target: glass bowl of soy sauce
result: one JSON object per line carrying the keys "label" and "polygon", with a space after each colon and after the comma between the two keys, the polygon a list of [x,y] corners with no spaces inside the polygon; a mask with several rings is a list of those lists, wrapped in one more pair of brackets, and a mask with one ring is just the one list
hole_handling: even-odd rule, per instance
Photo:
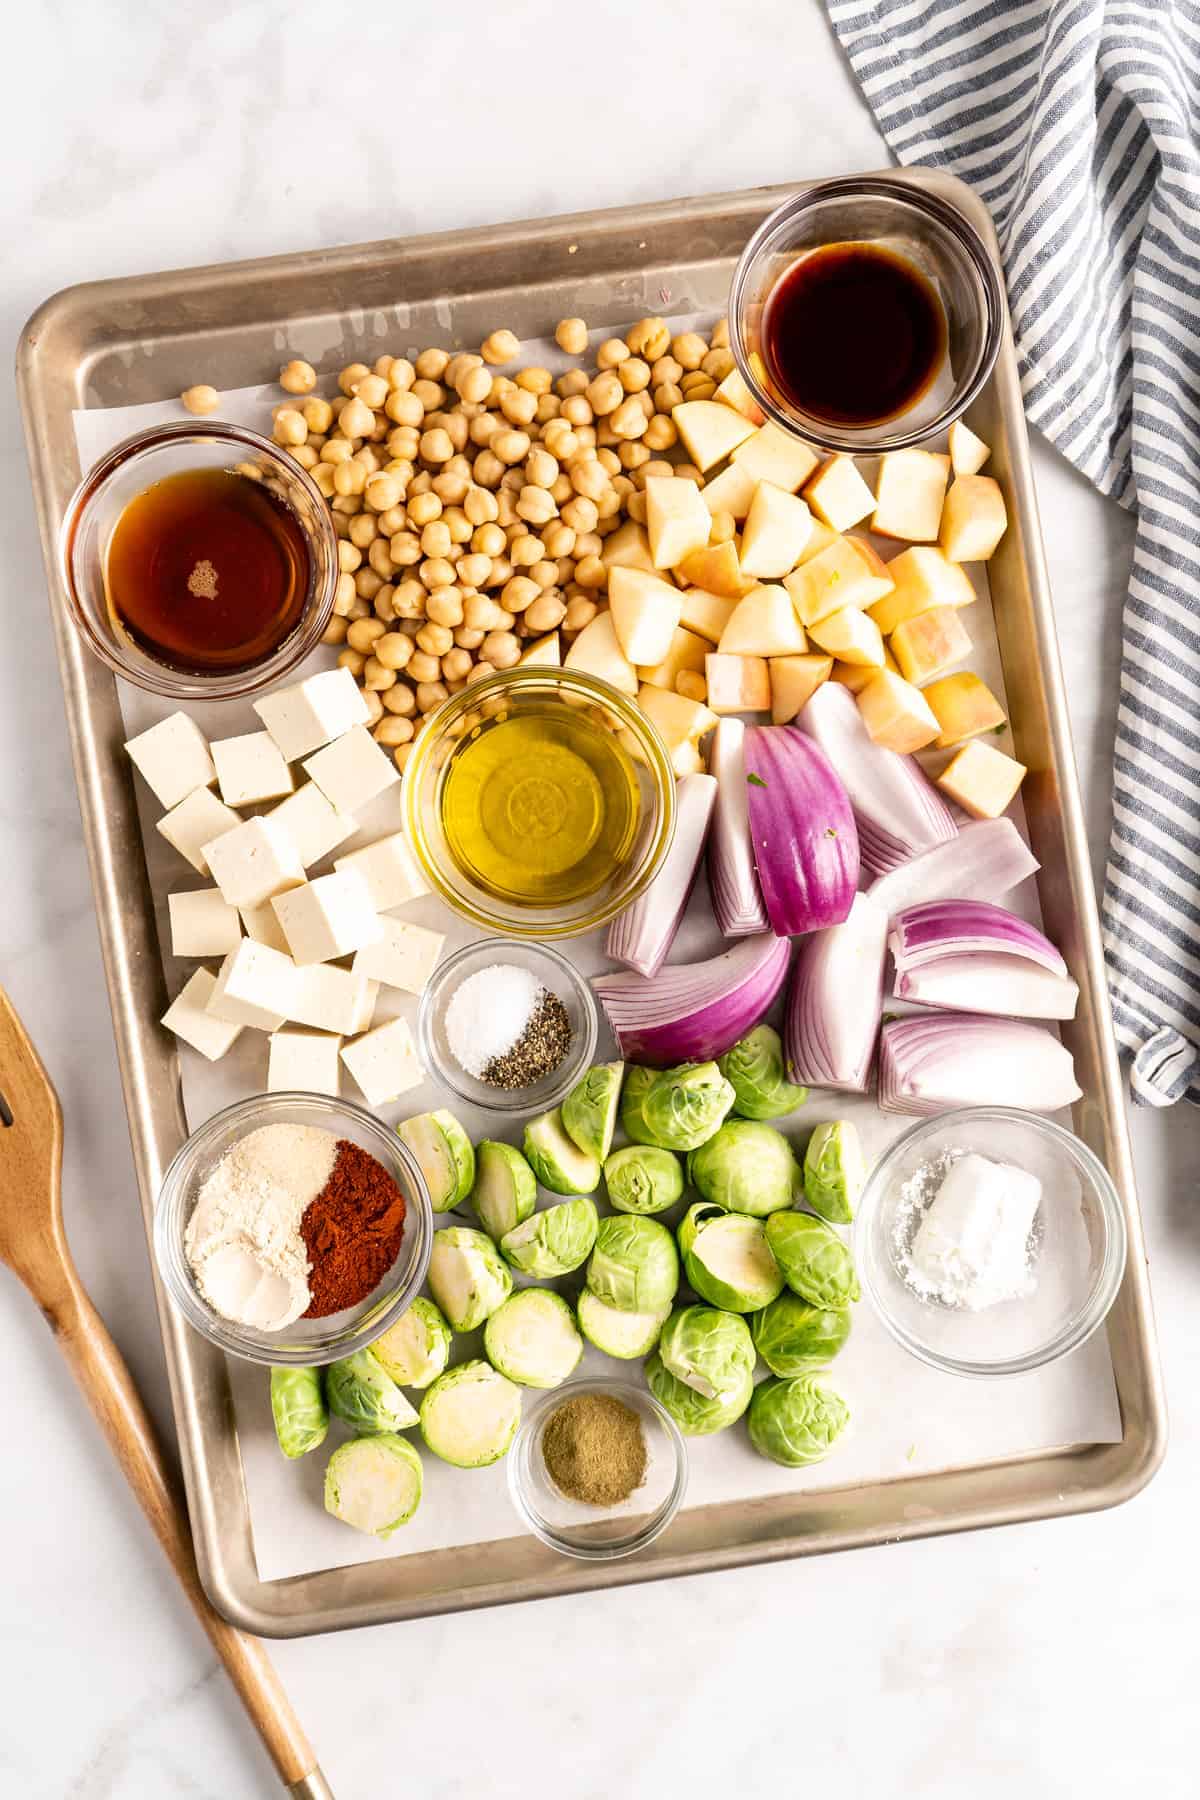
{"label": "glass bowl of soy sauce", "polygon": [[244,697],[274,685],[317,646],[332,614],[338,571],[337,538],[326,501],[307,473],[285,450],[252,430],[226,423],[189,421],[152,427],[116,445],[88,472],[68,504],[59,536],[59,570],[73,622],[92,651],[117,674],[151,692],[182,700]]}
{"label": "glass bowl of soy sauce", "polygon": [[765,416],[828,452],[873,453],[915,445],[943,429],[969,408],[991,374],[1003,332],[1004,292],[999,268],[967,216],[939,195],[888,177],[850,177],[814,184],[790,198],[764,221],[746,245],[734,275],[730,304],[731,346],[739,371]]}

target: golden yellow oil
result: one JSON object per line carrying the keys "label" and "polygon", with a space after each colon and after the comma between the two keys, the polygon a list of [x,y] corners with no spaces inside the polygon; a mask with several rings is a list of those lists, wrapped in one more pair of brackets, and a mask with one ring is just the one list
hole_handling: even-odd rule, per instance
{"label": "golden yellow oil", "polygon": [[449,850],[467,878],[493,896],[512,903],[543,905],[577,901],[601,889],[631,851],[639,813],[639,786],[633,762],[613,732],[584,709],[552,701],[482,720],[458,745],[443,776],[440,797],[441,820]]}

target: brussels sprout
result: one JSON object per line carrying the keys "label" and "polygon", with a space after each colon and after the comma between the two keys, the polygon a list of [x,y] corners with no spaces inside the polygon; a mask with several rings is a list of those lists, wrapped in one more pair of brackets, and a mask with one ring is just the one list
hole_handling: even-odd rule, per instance
{"label": "brussels sprout", "polygon": [[601,1163],[599,1159],[581,1150],[564,1130],[561,1108],[532,1119],[525,1127],[523,1148],[525,1156],[539,1182],[552,1192],[567,1195],[587,1195],[593,1193],[600,1183]]}
{"label": "brussels sprout", "polygon": [[601,1220],[586,1276],[586,1285],[596,1297],[623,1312],[656,1312],[670,1307],[679,1283],[679,1260],[674,1239],[665,1227],[652,1218],[622,1215]]}
{"label": "brussels sprout", "polygon": [[471,1199],[478,1218],[493,1239],[498,1241],[533,1212],[536,1202],[536,1178],[524,1156],[512,1145],[485,1139],[478,1145],[476,1153],[476,1177]]}
{"label": "brussels sprout", "polygon": [[755,1365],[755,1352],[749,1328],[741,1315],[707,1306],[692,1305],[674,1311],[663,1328],[657,1351],[668,1373],[707,1399],[727,1403],[741,1393],[747,1375],[752,1377]]}
{"label": "brussels sprout", "polygon": [[739,1313],[756,1311],[777,1297],[784,1285],[783,1275],[770,1251],[763,1222],[743,1214],[730,1213],[710,1204],[698,1203],[691,1207],[679,1227],[679,1244],[688,1281],[696,1293],[713,1306]]}
{"label": "brussels sprout", "polygon": [[635,1143],[649,1145],[655,1143],[642,1113],[642,1104],[646,1094],[656,1077],[657,1071],[635,1065],[627,1068],[620,1098],[620,1123],[625,1135]]}
{"label": "brussels sprout", "polygon": [[328,1428],[328,1415],[323,1388],[323,1371],[319,1368],[274,1366],[270,1374],[270,1400],[275,1431],[280,1450],[289,1459],[298,1459],[319,1446],[325,1439]]}
{"label": "brussels sprout", "polygon": [[418,1451],[405,1439],[388,1432],[343,1443],[333,1453],[327,1466],[324,1487],[324,1510],[358,1530],[385,1539],[412,1518],[422,1497],[423,1469]]}
{"label": "brussels sprout", "polygon": [[453,1331],[469,1331],[482,1324],[508,1296],[512,1288],[512,1279],[508,1269],[489,1237],[470,1227],[448,1227],[435,1231],[428,1272],[428,1281],[435,1300]]}
{"label": "brussels sprout", "polygon": [[760,1454],[786,1467],[799,1467],[822,1461],[849,1422],[849,1409],[838,1391],[810,1373],[785,1380],[767,1379],[756,1388],[750,1407],[748,1425],[751,1442]]}
{"label": "brussels sprout", "polygon": [[402,1431],[417,1422],[417,1414],[402,1391],[369,1350],[361,1350],[329,1366],[326,1379],[329,1409],[359,1435]]}
{"label": "brussels sprout", "polygon": [[420,1410],[420,1429],[426,1446],[441,1459],[459,1468],[480,1468],[495,1462],[505,1455],[516,1433],[521,1413],[521,1388],[480,1358],[458,1366],[441,1375],[423,1395]]}
{"label": "brussels sprout", "polygon": [[805,1202],[822,1218],[834,1224],[849,1224],[854,1218],[854,1207],[864,1185],[866,1172],[861,1142],[856,1128],[851,1121],[828,1121],[817,1126],[808,1143],[804,1164]]}
{"label": "brussels sprout", "polygon": [[446,1320],[434,1301],[418,1296],[393,1326],[371,1344],[370,1352],[396,1384],[417,1388],[427,1387],[447,1367],[452,1335]]}
{"label": "brussels sprout", "polygon": [[747,1120],[768,1120],[786,1115],[806,1102],[809,1090],[787,1081],[780,1035],[770,1026],[762,1023],[718,1059],[718,1067],[735,1090],[734,1113]]}
{"label": "brussels sprout", "polygon": [[604,1176],[610,1203],[616,1210],[630,1214],[655,1214],[680,1201],[684,1190],[683,1168],[673,1152],[653,1146],[634,1144],[612,1153],[604,1163]]}
{"label": "brussels sprout", "polygon": [[707,1142],[688,1156],[688,1176],[704,1198],[731,1211],[762,1217],[792,1205],[801,1183],[801,1171],[787,1139],[770,1125],[743,1120],[729,1120]]}
{"label": "brussels sprout", "polygon": [[687,1064],[656,1073],[641,1099],[641,1117],[654,1145],[677,1151],[687,1151],[697,1148],[714,1134],[730,1110],[735,1096],[733,1088],[722,1076],[716,1062]]}
{"label": "brussels sprout", "polygon": [[532,1287],[512,1295],[488,1320],[484,1329],[484,1346],[487,1357],[497,1371],[523,1386],[552,1389],[571,1376],[583,1353],[583,1344],[570,1306],[556,1292]]}
{"label": "brussels sprout", "polygon": [[834,1230],[821,1220],[807,1213],[790,1211],[773,1214],[766,1222],[766,1240],[781,1269],[788,1287],[815,1306],[827,1309],[842,1309],[861,1295],[851,1252]]}
{"label": "brussels sprout", "polygon": [[814,1307],[790,1291],[785,1291],[765,1308],[752,1316],[750,1329],[757,1352],[774,1375],[787,1378],[823,1367],[835,1357],[848,1338],[851,1326],[851,1313],[846,1309],[825,1309]]}
{"label": "brussels sprout", "polygon": [[627,1312],[611,1306],[584,1288],[577,1298],[577,1319],[583,1335],[599,1350],[612,1357],[624,1360],[638,1359],[648,1355],[657,1343],[667,1312]]}
{"label": "brussels sprout", "polygon": [[716,1400],[707,1398],[694,1388],[679,1380],[666,1369],[657,1351],[646,1360],[645,1375],[650,1391],[670,1415],[684,1436],[708,1435],[723,1430],[737,1421],[747,1409],[754,1393],[753,1377],[749,1371],[743,1371],[737,1385],[727,1398]]}
{"label": "brussels sprout", "polygon": [[596,1239],[598,1220],[595,1204],[590,1197],[584,1196],[556,1204],[530,1216],[501,1239],[500,1250],[505,1259],[522,1273],[540,1280],[553,1279],[579,1268],[590,1254]]}
{"label": "brussels sprout", "polygon": [[475,1172],[475,1157],[469,1138],[453,1114],[444,1108],[405,1119],[397,1128],[397,1133],[419,1165],[429,1190],[432,1208],[436,1212],[447,1211],[460,1204],[471,1190]]}
{"label": "brussels sprout", "polygon": [[568,1135],[584,1153],[603,1161],[611,1148],[620,1097],[624,1064],[619,1061],[591,1067],[565,1098],[561,1107],[562,1123]]}

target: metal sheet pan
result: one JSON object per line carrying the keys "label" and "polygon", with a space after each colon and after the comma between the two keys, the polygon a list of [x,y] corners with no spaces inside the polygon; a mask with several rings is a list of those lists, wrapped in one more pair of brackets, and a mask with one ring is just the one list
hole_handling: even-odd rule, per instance
{"label": "metal sheet pan", "polygon": [[[411,340],[473,346],[500,317],[528,337],[565,314],[620,326],[644,312],[721,311],[736,254],[756,224],[792,190],[779,187],[82,285],[50,298],[29,321],[18,348],[17,371],[86,841],[146,1230],[161,1173],[184,1134],[176,1055],[157,1021],[166,1000],[115,682],[74,636],[54,573],[54,546],[64,505],[79,476],[70,413],[81,406],[133,404],[182,390],[201,368],[217,386],[237,387],[276,365],[285,342],[346,360],[410,333]],[[993,468],[1009,497],[1012,525],[988,570],[1018,753],[1030,769],[1024,791],[1044,919],[1081,987],[1079,1017],[1064,1030],[1085,1093],[1073,1124],[1111,1171],[1126,1210],[1131,1245],[1126,1278],[1107,1326],[1124,1431],[1121,1440],[878,1484],[689,1510],[648,1552],[617,1565],[573,1565],[525,1537],[267,1582],[259,1580],[224,1361],[156,1293],[201,1577],[215,1605],[231,1620],[262,1635],[293,1636],[1101,1508],[1131,1498],[1153,1474],[1165,1450],[1165,1415],[1121,1087],[1104,982],[1100,938],[1013,347],[1007,331],[994,376],[971,419],[994,448]],[[938,192],[968,215],[996,254],[989,215],[966,187],[936,172],[911,170],[898,177]]]}

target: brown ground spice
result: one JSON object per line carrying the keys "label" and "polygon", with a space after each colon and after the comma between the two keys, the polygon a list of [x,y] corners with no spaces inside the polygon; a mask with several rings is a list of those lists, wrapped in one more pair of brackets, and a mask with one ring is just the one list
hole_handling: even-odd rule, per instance
{"label": "brown ground spice", "polygon": [[625,1500],[644,1482],[648,1457],[641,1420],[629,1406],[609,1394],[580,1394],[562,1403],[548,1420],[542,1436],[542,1452],[548,1472],[558,1487],[569,1497],[597,1506],[613,1506]]}
{"label": "brown ground spice", "polygon": [[305,1210],[300,1227],[311,1265],[309,1279],[311,1299],[305,1318],[322,1318],[355,1305],[369,1295],[394,1262],[402,1240],[406,1206],[403,1194],[393,1178],[374,1157],[348,1140],[339,1140],[333,1168],[326,1185]]}

